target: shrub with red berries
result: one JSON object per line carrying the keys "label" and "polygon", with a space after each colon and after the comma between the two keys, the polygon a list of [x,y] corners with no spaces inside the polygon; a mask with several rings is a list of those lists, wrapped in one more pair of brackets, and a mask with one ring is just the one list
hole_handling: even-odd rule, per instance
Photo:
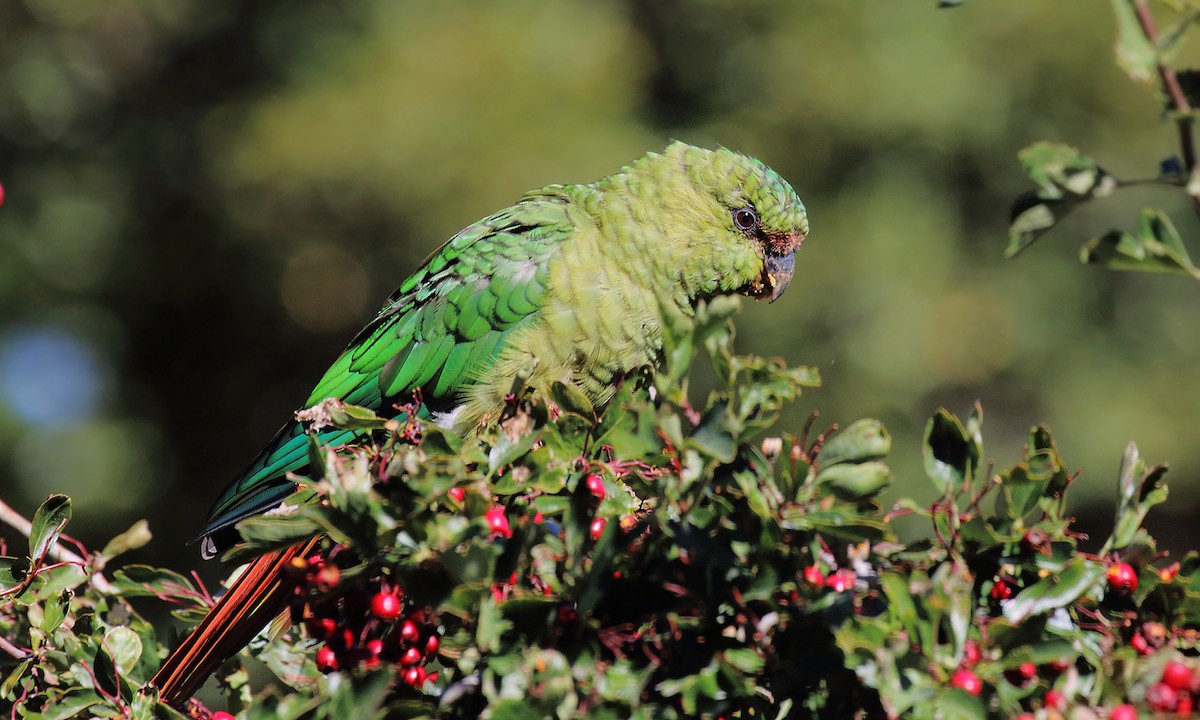
{"label": "shrub with red berries", "polygon": [[[1162,466],[1146,468],[1131,446],[1119,471],[1118,509],[1111,535],[1096,552],[1082,552],[1065,507],[1072,476],[1045,428],[1031,431],[1022,459],[998,473],[987,469],[978,407],[964,420],[941,410],[928,422],[923,453],[935,500],[880,505],[891,438],[877,421],[763,438],[779,409],[815,379],[809,370],[730,354],[725,327],[710,317],[714,366],[723,384],[701,408],[692,407],[672,375],[627,377],[608,406],[598,409],[568,386],[510,396],[504,414],[464,439],[414,420],[398,423],[349,407],[336,408],[365,437],[361,446],[319,449],[327,458],[284,512],[241,522],[244,543],[229,553],[234,560],[320,536],[316,549],[286,566],[291,626],[257,641],[219,671],[217,683],[248,717],[614,718],[927,717],[931,708],[961,718],[1135,717],[1138,711],[1188,715],[1197,702],[1195,555],[1167,564],[1139,523],[1165,495]],[[0,698],[32,718],[47,708],[111,708],[136,718],[154,710],[154,693],[144,687],[165,649],[127,598],[173,602],[187,622],[212,603],[209,593],[188,577],[137,566],[113,569],[107,591],[92,582],[108,555],[86,569],[45,562],[44,550],[23,581],[0,579],[0,591],[20,600],[0,605],[0,637],[26,655],[1,654]],[[892,528],[899,516],[917,517],[929,532],[903,543]],[[49,504],[34,524],[52,535],[64,520],[61,500]],[[196,701],[183,710],[193,718],[222,718]],[[276,675],[265,688],[250,658]]]}

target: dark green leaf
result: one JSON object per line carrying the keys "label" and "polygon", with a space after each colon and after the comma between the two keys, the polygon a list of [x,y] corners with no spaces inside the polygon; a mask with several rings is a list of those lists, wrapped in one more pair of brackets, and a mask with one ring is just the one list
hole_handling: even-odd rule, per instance
{"label": "dark green leaf", "polygon": [[29,540],[31,562],[37,563],[43,558],[57,539],[63,528],[72,516],[71,501],[66,495],[56,494],[49,496],[37,510],[33,517]]}
{"label": "dark green leaf", "polygon": [[946,494],[954,492],[979,466],[979,449],[967,434],[958,418],[944,409],[939,409],[927,424],[924,439],[924,463],[926,472],[939,492]]}
{"label": "dark green leaf", "polygon": [[0,556],[0,594],[15,589],[24,581],[28,571],[28,564],[24,559],[8,556]]}

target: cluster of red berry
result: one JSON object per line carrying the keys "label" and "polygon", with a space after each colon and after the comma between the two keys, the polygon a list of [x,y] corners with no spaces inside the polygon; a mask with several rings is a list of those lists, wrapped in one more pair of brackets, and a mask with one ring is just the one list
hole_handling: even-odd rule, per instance
{"label": "cluster of red berry", "polygon": [[289,569],[296,587],[296,602],[293,607],[294,620],[302,622],[309,636],[324,643],[317,651],[315,659],[318,670],[324,673],[357,667],[372,669],[386,663],[395,663],[404,682],[414,687],[422,687],[426,681],[436,680],[436,673],[427,673],[425,665],[437,657],[440,643],[436,625],[426,609],[414,607],[400,587],[381,581],[369,593],[354,591],[314,599],[311,592],[331,593],[341,580],[339,568],[318,554],[306,558],[296,558]]}
{"label": "cluster of red berry", "polygon": [[1200,700],[1200,674],[1187,664],[1179,660],[1170,660],[1164,667],[1160,680],[1146,689],[1146,701],[1151,710],[1160,713],[1174,713],[1180,716],[1190,716]]}
{"label": "cluster of red berry", "polygon": [[[1180,660],[1171,660],[1165,665],[1161,679],[1146,689],[1145,704],[1154,713],[1173,713],[1178,716],[1190,716],[1200,698],[1200,674]],[[966,643],[962,664],[951,676],[948,684],[972,695],[980,695],[985,684],[972,668],[980,661],[982,652],[978,644],[973,641]],[[1070,661],[1063,659],[1040,666],[1028,661],[1004,672],[1005,681],[1019,687],[1024,687],[1040,678],[1054,678],[1069,669]],[[1126,596],[1136,591],[1139,583],[1137,570],[1128,563],[1117,561],[1109,566],[1104,575],[1108,591],[1118,596]],[[1158,623],[1146,623],[1129,633],[1129,645],[1142,655],[1150,655],[1168,643],[1165,633]],[[1070,709],[1070,698],[1061,690],[1052,687],[1042,695],[1041,707],[1062,714]],[[1019,589],[1015,581],[1007,577],[998,577],[989,594],[992,601],[999,603],[1011,599]],[[1107,716],[1113,720],[1137,720],[1138,712],[1134,704],[1126,703],[1111,708]],[[1178,572],[1178,563],[1160,572],[1163,582],[1170,582]],[[1034,714],[1024,713],[1017,716],[1018,720],[1034,720]]]}

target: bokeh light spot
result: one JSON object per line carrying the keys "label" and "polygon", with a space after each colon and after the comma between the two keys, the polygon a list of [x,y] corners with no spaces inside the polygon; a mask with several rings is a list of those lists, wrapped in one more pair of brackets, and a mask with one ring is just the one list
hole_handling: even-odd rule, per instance
{"label": "bokeh light spot", "polygon": [[95,358],[90,348],[78,338],[57,329],[32,327],[12,330],[0,342],[0,400],[22,420],[43,427],[59,427],[74,424],[86,419],[94,412],[100,393],[101,382]]}
{"label": "bokeh light spot", "polygon": [[306,329],[316,332],[334,332],[361,324],[368,293],[368,279],[366,271],[360,262],[346,251],[331,245],[311,245],[301,249],[288,259],[281,282],[280,291],[282,303],[293,320]]}

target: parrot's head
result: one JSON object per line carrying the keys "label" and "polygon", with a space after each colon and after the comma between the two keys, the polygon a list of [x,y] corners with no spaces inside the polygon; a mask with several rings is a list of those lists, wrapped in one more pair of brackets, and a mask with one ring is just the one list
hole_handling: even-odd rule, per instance
{"label": "parrot's head", "polygon": [[791,281],[795,268],[795,254],[809,231],[806,208],[790,185],[776,172],[758,160],[723,148],[708,150],[675,141],[662,154],[651,154],[630,168],[647,181],[636,186],[639,194],[649,192],[655,195],[653,206],[658,209],[656,220],[671,243],[669,249],[686,283],[696,294],[736,293],[773,301],[779,298]]}

